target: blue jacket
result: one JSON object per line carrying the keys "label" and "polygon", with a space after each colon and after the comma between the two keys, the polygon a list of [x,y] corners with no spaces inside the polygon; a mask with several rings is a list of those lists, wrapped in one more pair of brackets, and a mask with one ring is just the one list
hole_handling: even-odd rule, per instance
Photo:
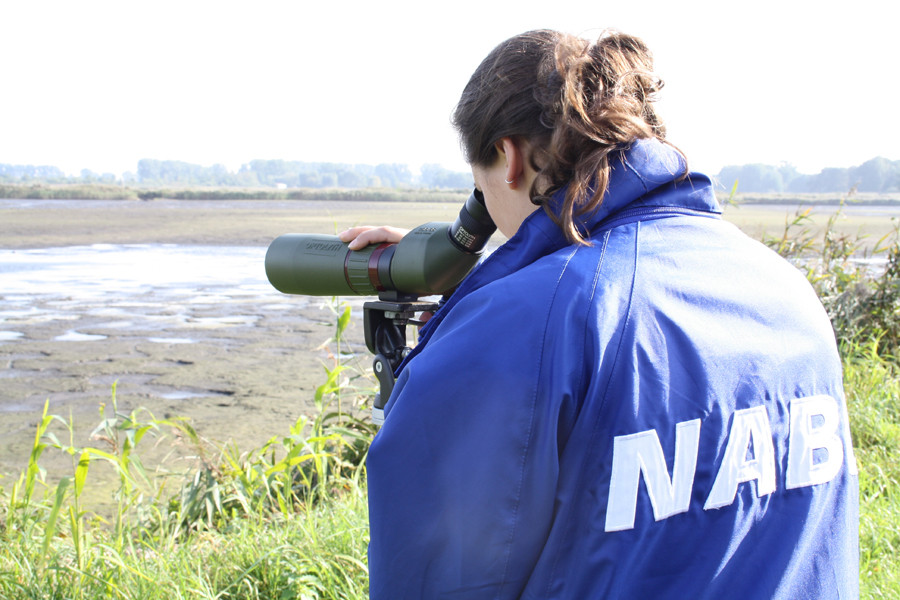
{"label": "blue jacket", "polygon": [[657,141],[640,141],[613,161],[609,190],[600,209],[583,223],[591,232],[592,246],[571,246],[542,210],[531,214],[519,231],[476,269],[422,331],[419,344],[402,368],[368,458],[371,535],[369,558],[371,596],[375,599],[549,599],[852,598],[858,596],[858,490],[838,356],[831,326],[813,291],[798,270],[721,219],[709,179],[697,173],[678,181],[684,167],[677,154]]}

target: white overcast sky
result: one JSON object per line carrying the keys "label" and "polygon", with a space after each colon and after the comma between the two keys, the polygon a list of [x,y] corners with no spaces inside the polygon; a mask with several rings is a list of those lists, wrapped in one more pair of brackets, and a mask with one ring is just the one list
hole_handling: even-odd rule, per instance
{"label": "white overcast sky", "polygon": [[254,158],[355,163],[438,163],[455,170],[466,170],[448,117],[472,70],[497,42],[525,30],[547,27],[592,37],[609,26],[643,37],[655,54],[657,70],[666,83],[660,108],[668,123],[670,140],[686,152],[694,169],[714,173],[727,164],[790,162],[803,172],[856,165],[876,156],[900,160],[897,9],[885,0],[637,1],[476,1],[226,1],[156,0],[78,1],[3,1],[0,5],[0,163],[57,166],[74,175],[84,168],[100,173],[136,171],[139,158],[179,160],[205,165],[221,163],[233,170]]}

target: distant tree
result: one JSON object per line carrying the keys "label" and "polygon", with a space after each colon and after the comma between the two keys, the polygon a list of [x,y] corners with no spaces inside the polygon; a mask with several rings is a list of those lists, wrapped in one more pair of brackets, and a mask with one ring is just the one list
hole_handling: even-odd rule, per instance
{"label": "distant tree", "polygon": [[66,177],[65,173],[57,167],[51,166],[17,165],[5,164],[0,164],[0,180],[7,181],[29,181],[34,180],[48,182],[64,181]]}
{"label": "distant tree", "polygon": [[783,173],[779,167],[757,163],[738,166],[733,165],[725,167],[721,170],[717,178],[723,185],[730,189],[736,179],[738,183],[738,189],[743,192],[770,193],[778,193],[784,191],[785,186]]}
{"label": "distant tree", "polygon": [[880,156],[867,161],[855,169],[855,177],[857,181],[857,189],[861,192],[884,192],[888,190],[896,179],[897,173],[900,169],[900,161],[893,162]]}
{"label": "distant tree", "polygon": [[243,187],[255,187],[261,184],[257,176],[257,174],[249,170],[245,170],[242,166],[237,172],[232,175],[233,179],[235,185]]}
{"label": "distant tree", "polygon": [[296,185],[299,187],[316,188],[323,187],[321,175],[314,171],[310,170],[299,173],[296,179]]}
{"label": "distant tree", "polygon": [[722,185],[729,189],[736,179],[739,183],[737,188],[743,192],[772,193],[782,192],[815,193],[845,193],[853,189],[863,192],[886,192],[900,190],[900,161],[892,161],[882,158],[874,158],[855,168],[825,168],[817,174],[809,175],[798,173],[793,166],[785,164],[773,166],[759,164],[731,165],[721,169],[717,178]]}
{"label": "distant tree", "polygon": [[787,191],[796,179],[803,178],[803,174],[799,173],[794,165],[787,163],[783,163],[778,166],[778,171],[781,177],[783,190]]}
{"label": "distant tree", "polygon": [[843,193],[849,191],[857,182],[851,179],[851,174],[849,169],[841,168],[825,168],[817,175],[810,176],[807,192],[818,193],[839,192]]}
{"label": "distant tree", "polygon": [[348,169],[339,169],[336,173],[337,177],[338,187],[353,188],[358,188],[365,187],[368,183],[366,176],[354,170]]}
{"label": "distant tree", "polygon": [[238,179],[231,174],[224,165],[218,164],[208,167],[180,161],[141,159],[138,163],[137,179],[141,184],[170,185],[175,184],[208,186],[215,185],[234,185]]}
{"label": "distant tree", "polygon": [[375,167],[375,174],[379,177],[381,186],[388,187],[399,187],[411,185],[413,180],[412,174],[409,168],[406,164],[399,164],[395,163],[389,164],[382,163]]}
{"label": "distant tree", "polygon": [[232,174],[224,164],[217,163],[207,169],[207,176],[209,185],[222,186],[228,186],[237,185],[238,179],[235,174]]}
{"label": "distant tree", "polygon": [[424,164],[421,170],[421,183],[426,187],[432,188],[453,189],[469,189],[473,184],[471,173],[453,172],[437,164]]}
{"label": "distant tree", "polygon": [[140,183],[153,183],[161,180],[161,161],[153,159],[139,159],[137,167],[137,178]]}
{"label": "distant tree", "polygon": [[900,161],[895,161],[895,169],[892,177],[889,181],[885,190],[887,192],[900,192],[900,165]]}
{"label": "distant tree", "polygon": [[800,193],[808,193],[812,186],[812,179],[816,176],[805,174],[798,174],[798,176],[791,180],[787,187],[786,191]]}
{"label": "distant tree", "polygon": [[320,182],[318,187],[329,188],[338,187],[338,180],[336,172],[326,172],[319,174]]}

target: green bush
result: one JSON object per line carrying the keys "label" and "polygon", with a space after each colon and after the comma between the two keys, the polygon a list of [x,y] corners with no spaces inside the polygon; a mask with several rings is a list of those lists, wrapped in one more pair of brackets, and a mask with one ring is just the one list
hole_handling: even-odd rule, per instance
{"label": "green bush", "polygon": [[[828,220],[823,235],[813,234],[810,227],[811,209],[800,209],[791,220],[787,222],[781,237],[763,239],[766,244],[804,271],[817,293],[831,320],[839,345],[850,348],[875,341],[881,356],[899,356],[900,344],[900,225],[895,221],[893,231],[879,240],[871,254],[864,251],[864,238],[838,233],[834,225],[843,213],[839,209]],[[884,267],[874,265],[872,258],[884,257]]]}

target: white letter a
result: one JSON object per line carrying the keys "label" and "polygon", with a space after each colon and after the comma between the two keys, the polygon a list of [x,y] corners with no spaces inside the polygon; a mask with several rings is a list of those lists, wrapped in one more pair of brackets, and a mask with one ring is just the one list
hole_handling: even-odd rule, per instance
{"label": "white letter a", "polygon": [[[734,413],[723,458],[712,489],[703,508],[706,510],[728,506],[735,500],[738,484],[756,479],[757,496],[761,497],[775,491],[776,487],[776,475],[774,446],[768,414],[764,405],[740,410]],[[747,457],[752,444],[753,457]]]}

